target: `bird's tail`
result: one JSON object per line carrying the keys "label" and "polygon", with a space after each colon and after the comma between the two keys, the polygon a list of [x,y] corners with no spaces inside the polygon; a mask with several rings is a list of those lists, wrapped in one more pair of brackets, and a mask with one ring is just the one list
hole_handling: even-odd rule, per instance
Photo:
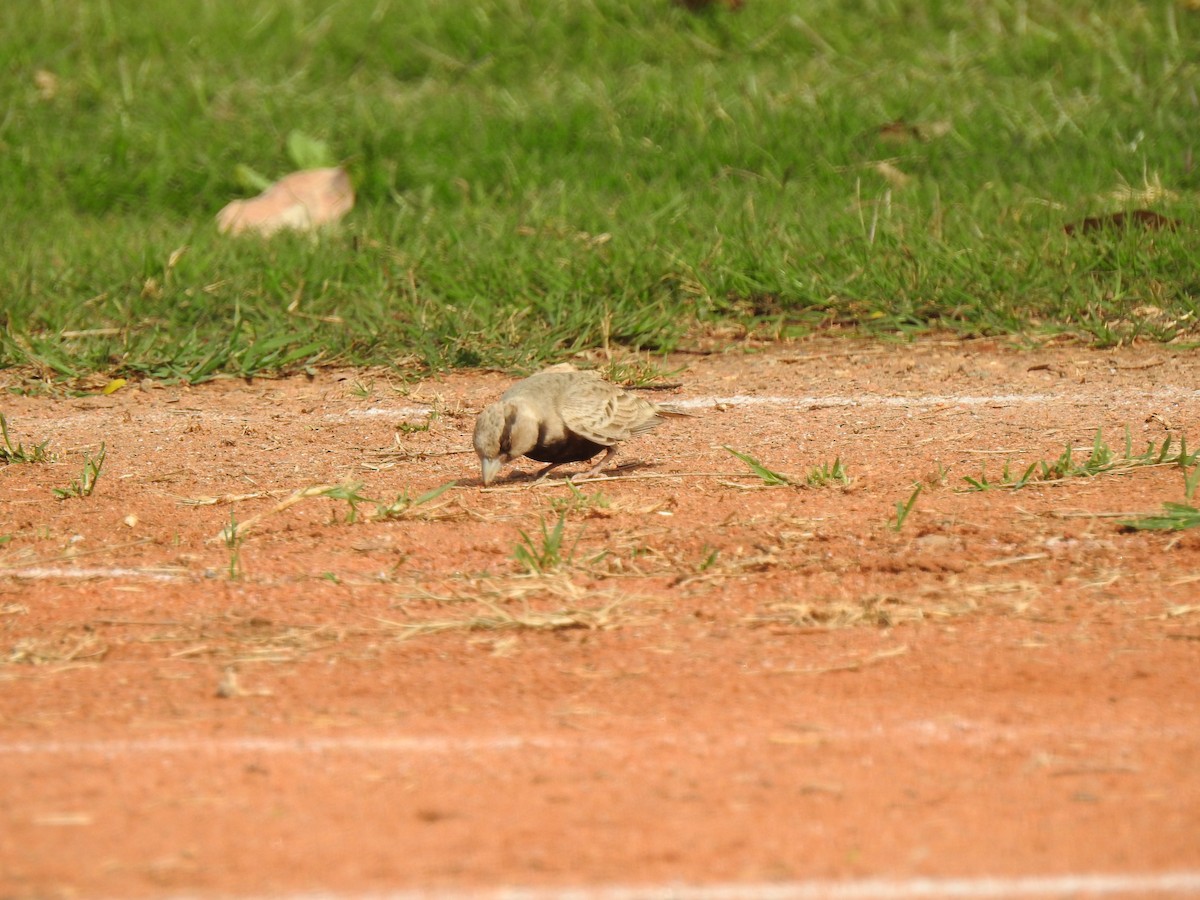
{"label": "bird's tail", "polygon": [[670,404],[656,404],[656,410],[659,415],[679,417],[695,417],[697,414],[680,408]]}

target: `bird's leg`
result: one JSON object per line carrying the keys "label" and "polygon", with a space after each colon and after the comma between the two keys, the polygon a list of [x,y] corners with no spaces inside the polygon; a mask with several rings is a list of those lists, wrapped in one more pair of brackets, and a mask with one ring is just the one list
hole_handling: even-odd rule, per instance
{"label": "bird's leg", "polygon": [[[608,462],[617,452],[617,446],[607,447],[605,454],[597,464],[580,476],[571,476],[571,480],[577,477],[588,478],[597,476]],[[541,470],[536,474],[532,483],[537,483],[541,481],[553,470],[564,463],[552,463]]]}
{"label": "bird's leg", "polygon": [[614,445],[607,448],[604,455],[599,462],[583,475],[584,478],[589,478],[597,476],[612,457],[616,455],[618,448]]}
{"label": "bird's leg", "polygon": [[536,474],[532,484],[535,484],[542,481],[550,472],[562,464],[563,463],[551,463]]}

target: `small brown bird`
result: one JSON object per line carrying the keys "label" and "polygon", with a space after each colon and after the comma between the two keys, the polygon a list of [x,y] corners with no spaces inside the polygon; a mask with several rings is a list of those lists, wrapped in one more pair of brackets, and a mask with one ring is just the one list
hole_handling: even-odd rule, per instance
{"label": "small brown bird", "polygon": [[502,394],[501,399],[481,411],[474,432],[474,448],[480,459],[483,485],[491,484],[504,464],[522,456],[550,464],[536,475],[539,480],[561,464],[588,460],[604,449],[605,455],[584,477],[596,476],[615,454],[619,443],[657,427],[663,415],[685,416],[689,414],[668,406],[655,404],[607,382],[594,372],[547,370],[518,382]]}

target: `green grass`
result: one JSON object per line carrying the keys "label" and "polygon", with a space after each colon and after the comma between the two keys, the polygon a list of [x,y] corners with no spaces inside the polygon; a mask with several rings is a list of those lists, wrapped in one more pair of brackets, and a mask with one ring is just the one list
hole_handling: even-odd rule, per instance
{"label": "green grass", "polygon": [[329,487],[321,491],[320,496],[335,500],[345,501],[349,507],[344,520],[349,524],[357,522],[359,518],[359,513],[358,509],[361,504],[377,503],[359,492],[365,487],[361,482],[347,481],[341,484]]}
{"label": "green grass", "polygon": [[1161,530],[1174,531],[1200,527],[1200,509],[1187,504],[1164,502],[1162,514],[1150,514],[1121,521],[1120,525],[1129,530]]}
{"label": "green grass", "polygon": [[451,481],[423,493],[415,497],[411,497],[407,489],[403,489],[391,503],[378,503],[375,509],[374,518],[380,520],[417,518],[435,508],[427,505],[457,485],[457,481]]}
{"label": "green grass", "polygon": [[106,450],[105,445],[102,441],[98,452],[95,457],[88,453],[84,452],[84,465],[79,478],[72,481],[68,488],[53,488],[52,493],[56,499],[60,500],[89,497],[94,491],[98,482],[106,457]]}
{"label": "green grass", "polygon": [[[968,487],[961,489],[968,492],[998,489],[1019,490],[1031,484],[1053,483],[1072,478],[1089,478],[1104,474],[1124,474],[1139,467],[1176,465],[1185,471],[1185,484],[1192,485],[1194,476],[1188,474],[1189,466],[1194,471],[1200,470],[1200,451],[1188,452],[1185,438],[1180,439],[1178,450],[1172,453],[1173,439],[1168,435],[1158,447],[1150,441],[1142,453],[1134,453],[1130,432],[1126,429],[1123,453],[1115,451],[1104,441],[1101,429],[1097,429],[1091,447],[1085,449],[1088,455],[1080,457],[1077,449],[1068,444],[1060,456],[1051,461],[1042,460],[1031,463],[1020,475],[1015,475],[1008,460],[1004,464],[998,482],[988,479],[985,466],[978,478],[963,476]],[[1188,489],[1189,500],[1194,486]]]}
{"label": "green grass", "polygon": [[814,467],[806,474],[804,482],[807,486],[817,488],[831,486],[847,487],[854,481],[848,474],[839,457],[835,459],[832,464],[824,463]]}
{"label": "green grass", "polygon": [[921,483],[915,483],[913,491],[906,501],[897,501],[895,504],[895,515],[893,519],[889,520],[888,526],[894,531],[899,532],[903,529],[904,525],[924,487]]}
{"label": "green grass", "polygon": [[19,440],[14,446],[10,437],[7,420],[3,413],[0,413],[0,464],[6,465],[17,463],[36,463],[49,461],[51,456],[47,449],[50,441],[47,440],[33,446],[28,451]]}
{"label": "green grass", "polygon": [[[341,364],[530,367],[582,348],[609,345],[657,353],[678,346],[692,331],[732,320],[773,336],[836,327],[904,336],[938,329],[966,335],[1073,333],[1103,345],[1136,338],[1191,339],[1200,305],[1196,231],[1107,233],[1068,239],[1063,223],[1141,205],[1193,224],[1197,197],[1195,84],[1200,80],[1200,13],[1174,2],[868,0],[856,5],[756,0],[736,14],[693,15],[666,0],[480,0],[476,3],[307,0],[146,4],[125,0],[28,0],[0,5],[1,152],[0,366],[30,366],[48,380],[119,376],[195,380]],[[340,230],[317,239],[227,240],[217,236],[212,216],[260,173],[274,179],[317,150],[345,162],[356,186],[359,204]]]}
{"label": "green grass", "polygon": [[762,484],[769,487],[794,485],[795,483],[789,476],[771,469],[764,465],[756,458],[748,453],[737,450],[727,445],[722,445],[724,449],[743,462],[755,476],[761,480]]}
{"label": "green grass", "polygon": [[582,535],[582,528],[568,547],[565,532],[567,514],[565,510],[560,513],[557,521],[554,526],[548,526],[544,517],[539,517],[540,534],[531,535],[523,530],[519,530],[520,542],[514,547],[513,558],[530,574],[538,575],[545,574],[573,561],[575,549]]}
{"label": "green grass", "polygon": [[810,469],[802,479],[791,476],[768,468],[752,455],[735,449],[727,445],[722,447],[743,462],[755,476],[759,478],[763,485],[769,487],[785,486],[819,488],[833,486],[848,487],[852,481],[839,457],[832,464],[824,463]]}

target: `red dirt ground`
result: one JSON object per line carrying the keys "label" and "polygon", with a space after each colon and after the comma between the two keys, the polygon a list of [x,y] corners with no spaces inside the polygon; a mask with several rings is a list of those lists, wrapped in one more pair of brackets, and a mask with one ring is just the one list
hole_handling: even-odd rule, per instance
{"label": "red dirt ground", "polygon": [[[510,468],[497,489],[481,490],[469,438],[475,414],[512,380],[497,373],[460,373],[407,386],[382,371],[188,387],[142,384],[81,398],[7,395],[2,406],[14,445],[47,442],[54,461],[0,467],[0,898],[202,896],[451,888],[805,883],[814,879],[1153,873],[1200,870],[1200,531],[1125,531],[1121,519],[1186,499],[1180,466],[1140,466],[1010,490],[964,491],[967,477],[997,482],[1074,446],[1082,464],[1098,431],[1117,457],[1181,438],[1200,449],[1200,354],[1159,346],[1107,351],[1054,347],[1021,352],[990,342],[930,342],[907,346],[817,342],[672,360],[674,387],[649,394],[694,410],[623,449],[618,479],[528,486],[532,462]],[[394,519],[330,497],[286,498],[313,484],[361,483],[357,493],[378,502],[416,496],[455,479],[458,486]],[[839,458],[853,482],[847,487],[765,487],[724,444],[798,478]],[[525,533],[534,550],[566,510],[562,566],[533,575],[513,556]],[[54,500],[102,443],[106,459],[92,496]],[[917,482],[924,485],[902,527],[891,527]],[[236,542],[220,537],[232,518],[250,526]]]}

